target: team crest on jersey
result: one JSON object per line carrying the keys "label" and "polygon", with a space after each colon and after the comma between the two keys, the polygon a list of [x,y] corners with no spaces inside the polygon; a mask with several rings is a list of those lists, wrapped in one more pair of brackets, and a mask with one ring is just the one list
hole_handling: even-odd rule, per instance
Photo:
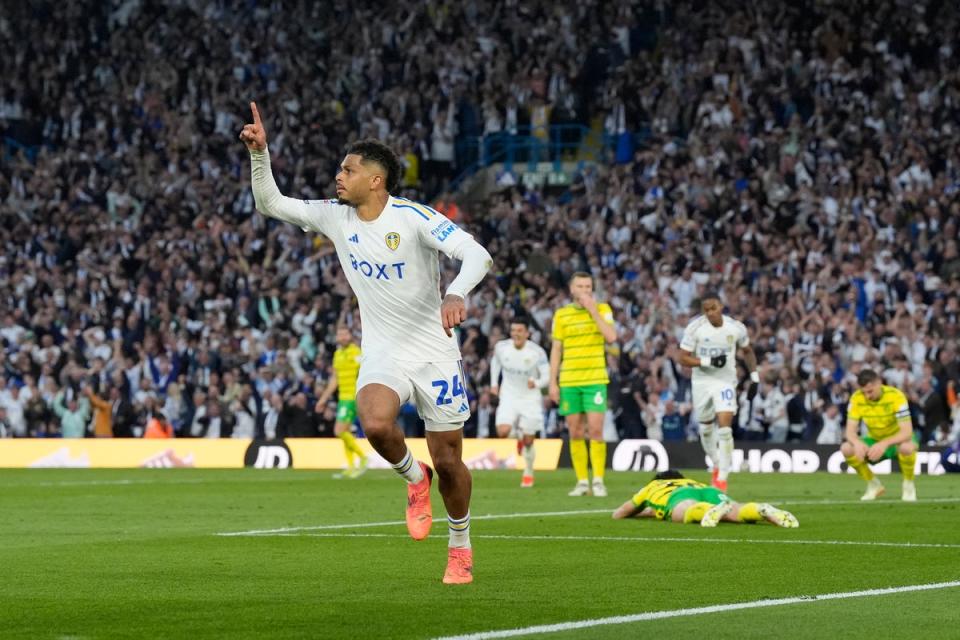
{"label": "team crest on jersey", "polygon": [[385,235],[385,239],[386,245],[389,249],[394,251],[398,248],[400,241],[400,235],[395,232],[390,232]]}

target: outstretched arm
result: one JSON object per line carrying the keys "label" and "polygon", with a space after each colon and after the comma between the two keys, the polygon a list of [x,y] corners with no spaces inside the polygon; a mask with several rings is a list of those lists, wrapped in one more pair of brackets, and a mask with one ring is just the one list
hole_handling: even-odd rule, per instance
{"label": "outstretched arm", "polygon": [[612,519],[622,519],[634,517],[652,517],[654,514],[653,510],[649,507],[640,508],[631,500],[629,500],[624,503],[616,510],[612,514]]}
{"label": "outstretched arm", "polygon": [[267,136],[256,104],[252,101],[250,105],[254,123],[245,125],[239,136],[250,152],[251,162],[251,186],[257,210],[265,215],[294,224],[306,230],[314,227],[309,216],[309,208],[306,202],[282,195],[273,177],[267,145]]}

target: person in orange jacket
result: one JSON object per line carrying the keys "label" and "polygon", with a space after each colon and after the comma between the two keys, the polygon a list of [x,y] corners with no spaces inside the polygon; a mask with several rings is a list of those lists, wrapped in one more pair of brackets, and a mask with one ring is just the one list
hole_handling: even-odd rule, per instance
{"label": "person in orange jacket", "polygon": [[172,424],[162,411],[158,411],[149,419],[144,433],[143,438],[174,438],[174,430]]}
{"label": "person in orange jacket", "polygon": [[93,418],[94,436],[100,438],[113,437],[111,406],[110,402],[98,396],[90,385],[86,385],[83,390],[94,409]]}

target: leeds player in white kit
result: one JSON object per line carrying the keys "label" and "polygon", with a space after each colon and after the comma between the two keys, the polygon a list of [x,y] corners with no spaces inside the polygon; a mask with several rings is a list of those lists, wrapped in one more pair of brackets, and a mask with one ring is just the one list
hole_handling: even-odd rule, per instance
{"label": "leeds player in white kit", "polygon": [[[359,302],[363,332],[356,401],[359,418],[370,444],[408,483],[407,527],[414,540],[427,537],[432,521],[430,494],[433,470],[412,457],[396,420],[401,405],[410,399],[425,422],[427,442],[448,516],[449,539],[447,568],[443,580],[447,585],[472,582],[472,551],[469,538],[471,475],[462,461],[462,425],[470,415],[459,347],[451,329],[465,320],[464,296],[483,278],[492,263],[488,252],[454,223],[429,207],[390,195],[400,178],[400,164],[392,150],[375,140],[360,141],[350,146],[336,177],[338,200],[306,201],[282,196],[272,175],[264,128],[256,105],[251,103],[254,123],[246,125],[240,135],[251,154],[252,188],[258,211],[267,215],[325,235],[334,244],[342,268]],[[462,261],[461,269],[441,302],[439,290],[439,252]]]}
{"label": "leeds player in white kit", "polygon": [[756,357],[750,345],[746,327],[743,323],[723,314],[723,305],[717,294],[709,291],[701,299],[701,315],[693,319],[685,329],[681,340],[679,362],[692,368],[692,391],[694,407],[699,425],[702,445],[713,466],[713,486],[726,492],[733,451],[732,423],[737,407],[736,351],[741,348],[751,379],[749,394],[751,400],[755,397],[759,380]]}
{"label": "leeds player in white kit", "polygon": [[495,418],[498,437],[508,437],[515,428],[522,433],[517,452],[522,454],[525,462],[525,468],[520,485],[526,489],[534,485],[535,437],[543,429],[544,421],[543,396],[542,391],[549,383],[550,370],[548,357],[544,349],[528,339],[530,334],[527,319],[518,316],[510,323],[510,339],[500,341],[495,345],[491,365],[491,393],[500,398]]}

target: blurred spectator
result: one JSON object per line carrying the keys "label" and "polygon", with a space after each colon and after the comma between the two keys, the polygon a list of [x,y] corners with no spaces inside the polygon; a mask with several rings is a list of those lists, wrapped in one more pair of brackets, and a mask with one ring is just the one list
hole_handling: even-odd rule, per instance
{"label": "blurred spectator", "polygon": [[163,411],[159,411],[149,418],[143,436],[146,439],[165,439],[174,437],[174,430],[173,426]]}
{"label": "blurred spectator", "polygon": [[686,433],[684,416],[680,412],[676,402],[671,399],[664,402],[664,412],[661,421],[661,429],[663,440],[681,442],[686,439]]}
{"label": "blurred spectator", "polygon": [[32,391],[13,384],[6,388],[0,388],[0,408],[4,409],[5,437],[25,437],[27,433],[27,419],[26,406],[32,395]]}
{"label": "blurred spectator", "polygon": [[663,418],[665,414],[665,405],[661,401],[659,392],[653,391],[648,393],[647,401],[641,404],[643,420],[646,430],[647,438],[655,440],[663,441],[664,437],[662,429]]}
{"label": "blurred spectator", "polygon": [[111,422],[112,433],[114,437],[121,438],[126,438],[135,436],[133,430],[135,419],[133,408],[120,387],[116,386],[111,386],[109,390],[109,395]]}
{"label": "blurred spectator", "polygon": [[74,394],[68,401],[64,401],[65,391],[60,391],[56,396],[53,403],[53,409],[60,422],[59,432],[63,438],[82,438],[86,436],[87,421],[90,415],[90,404],[86,397],[77,398]]}
{"label": "blurred spectator", "polygon": [[265,408],[262,425],[263,437],[268,440],[274,440],[277,436],[277,430],[278,424],[283,408],[283,402],[282,397],[278,394],[269,393],[264,399],[268,404],[268,408]]}
{"label": "blurred spectator", "polygon": [[296,437],[315,437],[319,435],[319,418],[308,406],[307,396],[303,392],[298,392],[285,402],[278,421],[276,434],[277,438]]}
{"label": "blurred spectator", "polygon": [[0,438],[13,437],[13,429],[8,419],[6,406],[0,406]]}
{"label": "blurred spectator", "polygon": [[[805,400],[805,396],[799,384],[795,382],[790,382],[784,385],[787,392],[786,413],[787,421],[788,425],[786,437],[787,441],[803,440],[808,429],[808,413],[804,404]],[[819,413],[819,407],[815,410]]]}
{"label": "blurred spectator", "polygon": [[93,412],[93,435],[98,438],[109,437],[113,437],[113,419],[111,413],[111,405],[109,401],[98,396],[92,387],[88,385],[84,387],[84,394],[92,406]]}
{"label": "blurred spectator", "polygon": [[831,404],[826,406],[823,416],[823,425],[816,438],[816,443],[823,445],[839,445],[844,439],[844,428],[845,430],[844,417],[836,405]]}
{"label": "blurred spectator", "polygon": [[763,414],[762,420],[766,427],[768,440],[772,442],[781,443],[785,442],[788,429],[787,404],[784,394],[778,385],[765,385],[764,393],[757,397],[762,397],[761,405]]}
{"label": "blurred spectator", "polygon": [[219,400],[213,393],[205,405],[205,412],[199,418],[195,418],[195,423],[199,426],[198,430],[191,433],[194,437],[213,438],[230,438],[236,423],[236,417]]}

